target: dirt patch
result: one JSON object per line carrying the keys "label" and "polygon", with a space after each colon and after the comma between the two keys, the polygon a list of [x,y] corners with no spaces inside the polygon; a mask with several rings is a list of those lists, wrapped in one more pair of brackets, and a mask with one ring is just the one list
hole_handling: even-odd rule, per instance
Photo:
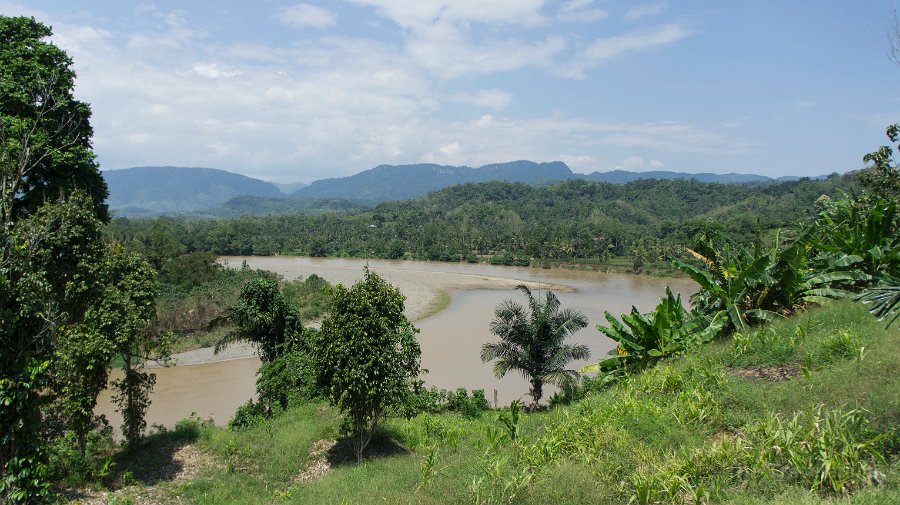
{"label": "dirt patch", "polygon": [[[169,462],[161,466],[150,470],[142,471],[137,466],[131,471],[123,465],[122,471],[130,474],[122,488],[114,490],[99,490],[89,489],[65,490],[64,495],[69,503],[88,505],[106,505],[119,499],[124,503],[132,503],[136,505],[152,505],[176,503],[182,503],[181,498],[172,492],[175,487],[198,476],[201,472],[222,466],[214,457],[198,449],[192,444],[185,445],[173,443],[163,444],[151,450],[166,456]],[[132,479],[137,482],[131,484]],[[119,479],[123,478],[121,473]]]}
{"label": "dirt patch", "polygon": [[788,365],[772,366],[766,366],[752,365],[741,368],[730,368],[729,371],[733,374],[748,380],[783,381],[789,380],[801,376],[800,366],[793,364]]}
{"label": "dirt patch", "polygon": [[324,439],[315,443],[311,450],[307,466],[298,474],[294,480],[297,483],[306,483],[322,477],[330,470],[331,466],[328,456],[329,453],[337,443],[335,440]]}

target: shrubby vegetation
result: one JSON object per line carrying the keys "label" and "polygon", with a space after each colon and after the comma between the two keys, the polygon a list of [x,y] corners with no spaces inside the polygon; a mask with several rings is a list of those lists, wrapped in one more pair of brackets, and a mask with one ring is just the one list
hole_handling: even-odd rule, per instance
{"label": "shrubby vegetation", "polygon": [[341,285],[336,286],[332,298],[329,317],[324,320],[313,345],[317,381],[327,398],[346,415],[345,430],[350,435],[357,461],[362,461],[363,452],[379,424],[390,410],[408,406],[413,389],[420,386],[420,347],[414,335],[419,332],[404,316],[404,295],[366,268],[363,280],[348,289]]}
{"label": "shrubby vegetation", "polygon": [[[894,503],[899,497],[897,407],[898,330],[877,322],[858,303],[839,301],[748,330],[741,335],[751,344],[730,337],[696,349],[691,354],[666,358],[656,365],[592,392],[580,401],[548,411],[526,413],[516,406],[471,417],[450,413],[424,412],[409,419],[392,417],[374,437],[365,465],[348,464],[356,455],[342,453],[340,443],[319,456],[321,440],[332,440],[342,432],[339,410],[316,404],[298,406],[265,423],[237,431],[196,424],[197,446],[223,463],[182,484],[164,484],[154,491],[193,503],[359,503],[375,501],[393,503],[699,503]],[[830,353],[846,331],[866,353]],[[774,362],[766,349],[775,337],[791,350]],[[309,479],[298,479],[322,461],[331,466],[324,475]],[[785,376],[744,376],[753,369],[773,373],[788,369]],[[123,490],[125,498],[139,492],[140,487]]]}

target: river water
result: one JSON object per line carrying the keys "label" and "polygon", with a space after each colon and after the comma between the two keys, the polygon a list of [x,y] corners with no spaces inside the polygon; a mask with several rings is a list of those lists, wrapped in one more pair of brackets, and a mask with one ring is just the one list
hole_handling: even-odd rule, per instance
{"label": "river water", "polygon": [[[614,347],[613,342],[596,330],[597,323],[606,324],[603,314],[605,310],[617,315],[630,311],[632,305],[643,311],[653,309],[668,286],[685,298],[697,288],[691,280],[609,273],[452,263],[369,260],[370,269],[401,290],[407,298],[407,314],[420,331],[418,337],[422,350],[422,367],[429,371],[422,376],[427,385],[448,389],[484,389],[489,400],[493,403],[495,389],[498,403],[504,405],[517,398],[527,401],[528,383],[519,375],[511,374],[502,379],[494,377],[491,364],[481,363],[480,350],[483,343],[495,339],[488,330],[495,307],[505,299],[512,299],[524,304],[524,295],[513,289],[516,284],[527,284],[534,294],[543,296],[551,289],[560,300],[562,307],[580,310],[589,318],[589,326],[571,337],[571,342],[586,344],[591,350],[591,362],[598,360]],[[205,364],[156,369],[157,379],[147,425],[160,424],[171,428],[177,420],[195,413],[219,424],[225,424],[237,407],[253,396],[258,358],[251,357]],[[252,268],[271,270],[289,279],[316,274],[333,283],[352,284],[362,277],[366,260],[289,257],[223,257],[222,263],[238,268],[244,261]],[[106,414],[116,427],[120,422],[106,394],[99,399],[97,412]],[[443,311],[428,316],[442,292],[450,294],[450,302]],[[578,369],[586,362],[572,362],[571,368]],[[545,388],[545,400],[553,393],[553,388]]]}

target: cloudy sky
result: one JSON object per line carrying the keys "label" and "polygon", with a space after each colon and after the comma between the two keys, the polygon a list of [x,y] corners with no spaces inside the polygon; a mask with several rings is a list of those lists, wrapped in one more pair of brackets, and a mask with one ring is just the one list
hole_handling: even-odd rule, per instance
{"label": "cloudy sky", "polygon": [[578,173],[622,169],[760,173],[766,175],[816,175],[860,168],[862,155],[885,143],[884,126],[900,120],[900,68],[887,58],[892,0],[755,0],[750,2],[585,0],[485,0],[209,1],[137,3],[120,0],[0,0],[0,15],[31,15],[54,28],[53,41],[72,55],[78,75],[76,95],[93,106],[94,148],[104,170],[143,165],[202,166],[220,168],[278,182],[309,182],[318,178],[348,175],[377,165],[428,162],[472,166],[512,160],[565,161]]}

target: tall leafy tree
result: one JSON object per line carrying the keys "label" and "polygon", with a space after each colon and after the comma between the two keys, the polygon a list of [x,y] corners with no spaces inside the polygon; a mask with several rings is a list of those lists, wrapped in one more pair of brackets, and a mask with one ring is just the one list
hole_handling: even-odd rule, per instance
{"label": "tall leafy tree", "polygon": [[155,298],[158,288],[156,272],[148,262],[138,255],[127,251],[117,244],[113,244],[102,265],[103,291],[86,318],[89,326],[102,334],[109,344],[110,351],[122,361],[123,378],[113,382],[114,398],[123,417],[122,431],[129,446],[134,447],[146,426],[145,415],[150,404],[149,395],[155,383],[155,374],[144,371],[144,363],[150,360],[166,363],[170,355],[169,339],[166,335],[156,336],[147,329],[155,313]]}
{"label": "tall leafy tree", "polygon": [[[96,268],[103,253],[100,226],[108,217],[104,199],[108,193],[91,151],[90,108],[73,97],[74,74],[67,54],[44,39],[51,35],[50,28],[30,18],[0,16],[0,350],[0,502],[41,501],[47,491],[44,443],[41,437],[41,406],[46,398],[44,393],[57,390],[54,378],[63,375],[58,351],[76,332],[96,292]],[[93,351],[86,345],[80,354],[93,364]],[[84,415],[90,402],[85,400],[75,412]]]}
{"label": "tall leafy tree", "polygon": [[389,409],[406,404],[411,391],[418,383],[421,350],[415,336],[418,331],[404,315],[404,296],[394,287],[366,268],[363,280],[349,288],[339,285],[334,288],[329,317],[323,321],[314,347],[318,381],[333,404],[339,407],[346,415],[346,424],[358,461],[362,461],[362,455],[380,421],[384,418]]}
{"label": "tall leafy tree", "polygon": [[[70,418],[76,430],[87,427],[93,400],[82,394],[95,387],[98,371],[106,366],[103,356],[87,356],[97,349],[94,332],[83,332],[83,318],[97,292],[97,266],[105,252],[100,237],[101,224],[94,214],[91,200],[76,192],[69,201],[44,206],[15,224],[5,223],[0,229],[0,347],[0,434],[0,497],[15,502],[33,496],[40,496],[45,489],[43,444],[40,437],[41,421],[40,408],[45,397],[43,393],[80,393],[70,399]],[[61,359],[66,353],[56,352],[67,343],[80,343],[67,351],[72,360]],[[67,376],[67,370],[80,375],[77,384],[59,380]],[[66,391],[62,384],[76,388]]]}
{"label": "tall leafy tree", "polygon": [[70,57],[62,50],[45,40],[52,35],[51,29],[32,18],[0,16],[0,191],[2,195],[2,212],[4,220],[10,220],[33,212],[47,201],[54,201],[78,188],[90,196],[95,213],[103,220],[109,220],[105,201],[108,191],[91,151],[92,128],[89,121],[91,111],[87,104],[75,99],[73,93],[75,75]]}
{"label": "tall leafy tree", "polygon": [[491,333],[500,338],[500,342],[488,342],[483,345],[481,355],[482,362],[494,361],[494,373],[499,379],[512,370],[520,371],[531,384],[530,392],[535,408],[542,397],[544,383],[550,383],[562,386],[576,377],[577,372],[565,368],[571,360],[590,358],[590,350],[584,344],[572,345],[564,342],[574,333],[588,325],[587,318],[581,312],[570,309],[560,309],[560,302],[552,292],[548,292],[543,301],[539,297],[535,297],[527,286],[521,285],[516,287],[527,297],[527,307],[512,300],[503,301],[495,310],[495,316],[490,326]]}

